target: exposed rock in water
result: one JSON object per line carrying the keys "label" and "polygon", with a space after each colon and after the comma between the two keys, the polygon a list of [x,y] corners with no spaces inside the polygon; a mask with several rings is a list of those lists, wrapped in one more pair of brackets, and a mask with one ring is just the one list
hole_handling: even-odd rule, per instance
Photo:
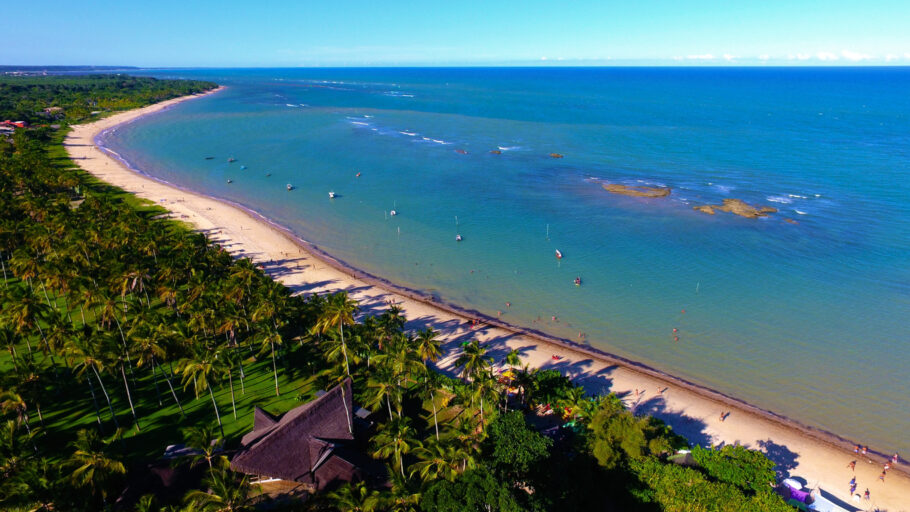
{"label": "exposed rock in water", "polygon": [[617,184],[602,184],[603,188],[609,192],[622,195],[637,197],[643,197],[656,198],[669,196],[672,188],[666,187],[629,186]]}
{"label": "exposed rock in water", "polygon": [[752,206],[739,199],[724,199],[722,205],[704,205],[694,206],[693,209],[704,213],[713,215],[717,211],[729,212],[747,218],[755,218],[767,216],[768,213],[775,213],[779,210],[775,208],[766,206]]}
{"label": "exposed rock in water", "polygon": [[787,217],[784,221],[791,224],[798,224],[798,222],[796,220],[788,218]]}
{"label": "exposed rock in water", "polygon": [[564,156],[564,155],[557,153],[550,153],[550,155],[549,156],[553,158],[563,158]]}

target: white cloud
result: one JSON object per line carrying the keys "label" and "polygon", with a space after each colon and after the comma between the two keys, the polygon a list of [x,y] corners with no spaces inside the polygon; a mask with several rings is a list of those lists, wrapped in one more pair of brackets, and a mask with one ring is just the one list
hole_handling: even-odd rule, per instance
{"label": "white cloud", "polygon": [[803,61],[807,60],[811,58],[811,54],[804,54],[800,53],[798,54],[788,56],[789,60],[798,60]]}
{"label": "white cloud", "polygon": [[681,56],[674,56],[673,59],[675,61],[681,61],[685,59]]}
{"label": "white cloud", "polygon": [[910,59],[910,53],[904,53],[904,58],[906,59]]}
{"label": "white cloud", "polygon": [[856,62],[857,61],[868,60],[874,58],[870,55],[866,54],[847,50],[842,50],[841,54],[845,59]]}
{"label": "white cloud", "polygon": [[887,62],[891,62],[900,58],[898,55],[888,53],[885,57],[885,61]]}
{"label": "white cloud", "polygon": [[770,59],[770,55],[766,54],[763,54],[758,56],[758,59],[762,61],[766,61]]}
{"label": "white cloud", "polygon": [[835,54],[830,52],[819,52],[816,56],[819,60],[826,61],[833,61],[838,60],[839,56]]}
{"label": "white cloud", "polygon": [[689,60],[714,60],[715,56],[712,54],[697,54],[695,55],[688,55],[686,58]]}
{"label": "white cloud", "polygon": [[543,56],[539,59],[542,61],[545,61],[549,59],[545,56]]}
{"label": "white cloud", "polygon": [[723,57],[726,61],[731,62],[737,58],[736,56],[729,54],[724,54]]}

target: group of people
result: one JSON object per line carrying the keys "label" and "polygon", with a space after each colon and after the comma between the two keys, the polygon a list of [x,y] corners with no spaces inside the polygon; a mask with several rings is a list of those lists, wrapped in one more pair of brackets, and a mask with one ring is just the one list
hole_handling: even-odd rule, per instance
{"label": "group of people", "polygon": [[[892,465],[899,463],[899,454],[895,452],[889,461],[886,461],[883,466],[883,470],[879,476],[880,481],[884,482],[887,471],[891,469]],[[860,454],[864,455],[868,455],[868,447],[866,446],[854,445],[854,453],[858,455]],[[857,487],[856,478],[854,475],[849,482],[850,490],[850,494],[854,495]],[[853,460],[846,466],[855,472],[857,460]],[[866,500],[870,499],[870,491],[867,487],[863,496]],[[869,460],[870,464],[873,461]]]}

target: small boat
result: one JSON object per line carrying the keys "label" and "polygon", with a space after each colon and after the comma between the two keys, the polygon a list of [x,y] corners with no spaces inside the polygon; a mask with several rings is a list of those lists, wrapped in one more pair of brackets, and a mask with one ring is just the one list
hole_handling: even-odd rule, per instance
{"label": "small boat", "polygon": [[288,191],[290,191],[294,188],[293,187],[292,185],[288,183],[286,186]]}
{"label": "small boat", "polygon": [[548,155],[552,158],[563,158],[564,156],[564,155],[557,153],[551,153]]}
{"label": "small boat", "polygon": [[500,150],[491,150],[490,153],[495,155],[499,155],[503,152]]}
{"label": "small boat", "polygon": [[555,255],[557,259],[562,259],[563,255],[562,254],[559,250],[555,250]]}
{"label": "small boat", "polygon": [[269,177],[273,174],[269,173],[266,173],[265,176],[267,177]]}
{"label": "small boat", "polygon": [[397,211],[395,210],[391,210],[390,212],[390,216],[395,216],[397,215]]}
{"label": "small boat", "polygon": [[233,180],[231,179],[227,179],[227,183],[229,184],[233,183]]}
{"label": "small boat", "polygon": [[455,238],[456,241],[459,242],[463,240],[462,236],[459,234],[457,234]]}
{"label": "small boat", "polygon": [[229,164],[230,163],[237,161],[236,160],[236,159],[232,157],[231,157],[227,160]]}
{"label": "small boat", "polygon": [[206,160],[210,160],[214,159],[214,156],[209,156],[205,157]]}
{"label": "small boat", "polygon": [[328,194],[328,195],[330,199],[334,199],[336,197],[336,193],[332,191],[331,190]]}
{"label": "small boat", "polygon": [[244,170],[248,168],[244,165],[241,165],[240,168],[242,170]]}
{"label": "small boat", "polygon": [[469,153],[466,150],[462,149],[455,149],[454,151],[459,154],[465,155]]}
{"label": "small boat", "polygon": [[576,277],[574,281],[574,283],[576,286],[580,286],[581,285],[581,281],[580,277]]}
{"label": "small boat", "polygon": [[357,175],[356,173],[355,177],[359,177],[361,176],[361,172],[357,172]]}

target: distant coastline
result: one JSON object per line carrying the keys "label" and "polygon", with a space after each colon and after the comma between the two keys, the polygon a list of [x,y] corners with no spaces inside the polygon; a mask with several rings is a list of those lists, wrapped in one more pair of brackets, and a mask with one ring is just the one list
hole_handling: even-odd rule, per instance
{"label": "distant coastline", "polygon": [[[719,442],[753,444],[755,440],[769,439],[799,454],[800,460],[791,472],[806,479],[817,478],[828,489],[841,487],[836,476],[821,478],[818,474],[838,470],[842,459],[851,457],[853,443],[834,433],[813,427],[631,360],[534,330],[505,323],[476,311],[441,302],[419,290],[409,289],[357,269],[333,257],[257,212],[242,205],[182,188],[133,168],[116,152],[97,143],[104,133],[149,114],[161,111],[186,100],[204,96],[194,95],[175,99],[134,111],[118,114],[91,124],[76,127],[70,137],[86,138],[98,145],[110,161],[78,159],[100,150],[69,145],[67,149],[76,162],[96,177],[136,194],[172,211],[178,220],[187,220],[219,243],[230,242],[230,249],[238,255],[251,257],[279,280],[305,293],[367,286],[373,290],[354,297],[366,303],[382,304],[389,300],[406,305],[405,314],[411,320],[427,318],[436,319],[451,336],[465,334],[501,343],[507,340],[509,347],[531,346],[533,356],[526,359],[532,366],[562,368],[570,365],[553,364],[550,355],[557,354],[565,362],[593,360],[609,371],[612,381],[610,389],[628,397],[632,390],[672,387],[672,396],[655,398],[668,402],[664,410],[683,411],[677,416],[694,418],[706,424],[714,420],[715,410],[734,410],[733,422],[711,422],[705,430]],[[269,263],[282,260],[280,248],[288,255],[295,248],[303,254],[299,262],[313,267],[313,272],[297,271],[289,264]],[[910,489],[905,464],[894,468],[904,474],[889,480],[888,486],[899,500],[903,495],[898,489]],[[444,370],[458,344],[445,345],[450,350],[439,366]],[[468,328],[471,319],[480,320],[484,327],[475,331]],[[248,220],[260,226],[237,229],[238,223]],[[329,282],[323,288],[307,288],[308,282]],[[871,460],[884,463],[887,454],[875,453]],[[277,235],[287,242],[269,249]],[[672,425],[685,436],[686,425]],[[620,368],[632,375],[613,376]],[[219,206],[218,214],[204,215]],[[319,275],[319,264],[326,266]],[[222,87],[204,94],[221,91]]]}

